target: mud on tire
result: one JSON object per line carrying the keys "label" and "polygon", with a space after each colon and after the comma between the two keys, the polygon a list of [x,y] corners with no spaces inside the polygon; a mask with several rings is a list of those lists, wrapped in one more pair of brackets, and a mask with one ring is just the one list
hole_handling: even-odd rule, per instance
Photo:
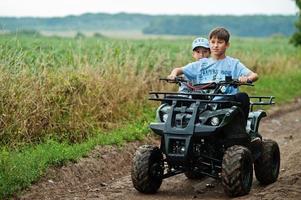
{"label": "mud on tire", "polygon": [[139,147],[136,152],[133,159],[132,166],[131,174],[132,182],[134,186],[139,192],[151,194],[152,193],[156,193],[157,191],[160,187],[162,182],[163,168],[163,155],[159,148],[154,146],[148,145],[144,145],[140,147]]}
{"label": "mud on tire", "polygon": [[222,182],[223,188],[226,194],[231,197],[235,197],[244,195],[249,193],[252,185],[253,175],[253,171],[252,156],[249,150],[245,147],[237,145],[228,148],[225,153],[223,157],[222,166]]}
{"label": "mud on tire", "polygon": [[279,173],[280,163],[280,152],[278,144],[275,141],[271,140],[263,140],[262,147],[263,145],[262,155],[255,161],[254,165],[256,178],[260,183],[265,185],[270,184],[276,181],[278,177]]}

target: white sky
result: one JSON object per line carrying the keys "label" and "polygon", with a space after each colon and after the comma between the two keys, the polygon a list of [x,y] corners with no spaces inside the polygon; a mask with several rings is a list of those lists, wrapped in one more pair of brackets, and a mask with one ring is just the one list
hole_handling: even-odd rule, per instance
{"label": "white sky", "polygon": [[212,14],[232,14],[236,15],[251,14],[284,14],[282,15],[296,14],[298,10],[294,0],[0,0],[0,16],[40,16],[45,17],[56,16],[77,15],[89,12],[94,13],[102,12],[111,13],[125,12],[130,13],[161,14],[209,15]]}

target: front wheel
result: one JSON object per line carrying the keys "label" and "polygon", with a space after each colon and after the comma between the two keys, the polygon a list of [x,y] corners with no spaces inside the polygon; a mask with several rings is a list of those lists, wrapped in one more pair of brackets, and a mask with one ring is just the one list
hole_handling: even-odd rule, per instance
{"label": "front wheel", "polygon": [[280,163],[280,152],[278,144],[275,141],[271,140],[263,140],[262,145],[262,152],[260,157],[255,161],[254,165],[255,171],[255,175],[257,179],[260,183],[265,185],[270,184],[276,181],[278,177],[279,173]]}
{"label": "front wheel", "polygon": [[253,175],[253,169],[252,156],[249,150],[245,147],[237,145],[228,148],[225,153],[223,157],[222,166],[222,184],[225,192],[228,196],[233,197],[241,196],[249,193],[252,185]]}
{"label": "front wheel", "polygon": [[158,192],[157,191],[160,187],[162,183],[164,168],[163,155],[160,149],[157,147],[149,145],[144,145],[139,147],[135,154],[134,158],[133,158],[131,174],[132,182],[135,188],[140,192],[149,194]]}

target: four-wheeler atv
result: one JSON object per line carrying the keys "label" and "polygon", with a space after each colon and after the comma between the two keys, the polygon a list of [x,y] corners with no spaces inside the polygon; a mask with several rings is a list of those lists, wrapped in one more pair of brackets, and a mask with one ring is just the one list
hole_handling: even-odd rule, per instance
{"label": "four-wheeler atv", "polygon": [[234,95],[222,94],[223,89],[230,86],[235,87],[242,85],[252,85],[250,84],[241,84],[230,77],[226,77],[226,80],[216,83],[201,84],[194,86],[190,85],[183,80],[178,78],[174,80],[165,80],[185,85],[192,91],[188,93],[164,92],[150,92],[150,100],[160,101],[162,103],[157,110],[157,121],[150,124],[150,128],[158,135],[161,136],[161,143],[160,147],[149,145],[144,145],[138,148],[133,159],[131,175],[134,187],[140,192],[145,193],[156,193],[160,187],[163,179],[182,173],[186,175],[187,178],[196,179],[207,176],[221,180],[223,188],[226,194],[232,197],[248,194],[252,186],[253,174],[253,165],[255,170],[255,175],[258,181],[262,184],[269,184],[275,182],[278,178],[280,163],[280,153],[278,145],[274,140],[264,140],[258,131],[259,124],[261,119],[266,116],[266,112],[262,110],[253,111],[254,105],[269,105],[274,104],[273,97],[260,96],[254,97],[250,97],[251,101],[250,110],[247,123],[239,102],[234,100]]}

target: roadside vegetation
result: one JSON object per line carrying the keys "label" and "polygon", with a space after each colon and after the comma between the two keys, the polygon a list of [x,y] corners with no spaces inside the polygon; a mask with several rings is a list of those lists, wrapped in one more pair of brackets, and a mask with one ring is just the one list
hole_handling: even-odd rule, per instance
{"label": "roadside vegetation", "polygon": [[[50,165],[61,165],[68,161],[74,161],[86,154],[97,145],[123,144],[124,142],[142,139],[149,133],[148,124],[154,117],[154,111],[158,104],[147,100],[149,90],[163,90],[172,89],[176,90],[177,86],[160,83],[157,78],[167,75],[174,66],[182,66],[192,61],[190,49],[192,38],[132,40],[121,40],[98,37],[89,37],[66,38],[23,35],[0,35],[0,42],[0,189],[0,199],[4,198],[22,190],[40,177]],[[248,92],[253,95],[271,95],[276,96],[276,102],[281,104],[301,95],[301,49],[289,44],[288,38],[279,36],[269,38],[259,39],[246,38],[232,38],[228,55],[239,58],[244,63],[260,75],[260,80],[256,83],[254,88],[247,88]]]}

